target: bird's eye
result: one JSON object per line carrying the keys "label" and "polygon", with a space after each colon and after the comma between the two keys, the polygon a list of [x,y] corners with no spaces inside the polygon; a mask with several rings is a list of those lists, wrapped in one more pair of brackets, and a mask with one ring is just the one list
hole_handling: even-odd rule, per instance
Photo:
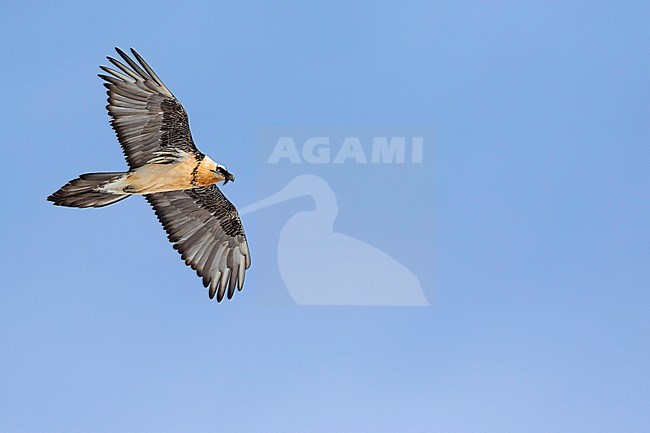
{"label": "bird's eye", "polygon": [[226,167],[220,164],[218,164],[217,167],[217,171],[223,173],[227,172],[227,171]]}

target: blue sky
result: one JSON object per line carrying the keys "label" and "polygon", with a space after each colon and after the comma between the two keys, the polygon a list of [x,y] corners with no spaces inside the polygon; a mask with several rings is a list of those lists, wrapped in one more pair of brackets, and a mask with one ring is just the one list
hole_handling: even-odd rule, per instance
{"label": "blue sky", "polygon": [[[0,432],[201,432],[224,431],[247,432],[641,432],[647,430],[650,381],[650,288],[648,48],[650,9],[645,2],[375,2],[228,2],[4,3],[0,8],[3,57],[0,118],[4,162],[1,193],[2,272],[0,276]],[[350,165],[318,170],[339,194],[338,232],[350,233],[390,253],[417,274],[432,306],[424,308],[266,305],[257,301],[261,291],[283,289],[257,272],[276,259],[254,241],[266,238],[261,213],[246,220],[254,257],[245,288],[232,303],[210,303],[198,280],[173,251],[147,204],[138,197],[98,211],[54,208],[44,198],[77,173],[126,168],[104,109],[106,95],[96,74],[114,46],[137,47],[189,111],[194,138],[202,149],[225,163],[238,179],[225,192],[240,208],[262,198],[270,168],[259,165],[262,128],[419,128],[431,132],[424,165],[387,169],[386,184],[362,181],[378,172]],[[264,212],[280,220],[308,203],[298,200]],[[295,174],[278,165],[276,175],[284,181]]]}

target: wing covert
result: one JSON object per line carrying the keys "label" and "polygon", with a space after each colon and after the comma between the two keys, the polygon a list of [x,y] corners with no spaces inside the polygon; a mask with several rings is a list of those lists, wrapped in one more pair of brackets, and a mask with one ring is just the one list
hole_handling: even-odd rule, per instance
{"label": "wing covert", "polygon": [[236,288],[242,290],[244,282],[246,269],[250,267],[251,262],[246,237],[237,211],[230,201],[226,198],[216,185],[188,190],[164,192],[146,195],[146,199],[151,205],[174,247],[188,266],[192,267],[203,280],[204,286],[209,288],[210,299],[217,295],[217,301],[221,301],[227,292],[228,299],[232,298]]}

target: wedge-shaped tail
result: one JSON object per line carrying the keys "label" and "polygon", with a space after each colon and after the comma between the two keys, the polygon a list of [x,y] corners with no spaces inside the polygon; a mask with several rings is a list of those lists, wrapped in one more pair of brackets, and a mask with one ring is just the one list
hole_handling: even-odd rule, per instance
{"label": "wedge-shaped tail", "polygon": [[117,194],[101,190],[103,186],[122,177],[126,173],[118,172],[109,172],[107,173],[93,173],[83,174],[79,177],[69,182],[47,198],[47,200],[53,202],[55,205],[62,206],[82,208],[93,207],[103,207],[117,202],[130,196],[130,194]]}

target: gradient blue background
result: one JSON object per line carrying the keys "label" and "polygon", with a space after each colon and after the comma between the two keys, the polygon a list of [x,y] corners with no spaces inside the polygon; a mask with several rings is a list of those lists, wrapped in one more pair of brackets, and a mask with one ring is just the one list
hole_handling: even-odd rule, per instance
{"label": "gradient blue background", "polygon": [[[0,322],[0,432],[303,432],[646,432],[650,421],[650,317],[650,289],[648,48],[650,12],[647,2],[500,2],[396,3],[116,2],[4,3],[0,7],[2,57],[0,125],[2,132]],[[435,205],[434,232],[422,235],[436,249],[428,273],[435,282],[431,308],[267,307],[254,302],[254,291],[263,285],[251,270],[246,289],[236,301],[220,305],[209,302],[196,277],[181,264],[144,201],[135,199],[96,212],[53,208],[44,198],[76,173],[125,167],[104,110],[105,94],[96,73],[114,45],[139,48],[189,110],[194,137],[207,153],[218,153],[239,179],[227,193],[238,206],[254,202],[257,179],[248,162],[254,155],[257,128],[270,125],[423,125],[435,131],[435,160],[429,177],[436,199],[405,189],[415,207],[404,211],[418,220],[418,204]],[[357,224],[353,214],[341,224]]]}

